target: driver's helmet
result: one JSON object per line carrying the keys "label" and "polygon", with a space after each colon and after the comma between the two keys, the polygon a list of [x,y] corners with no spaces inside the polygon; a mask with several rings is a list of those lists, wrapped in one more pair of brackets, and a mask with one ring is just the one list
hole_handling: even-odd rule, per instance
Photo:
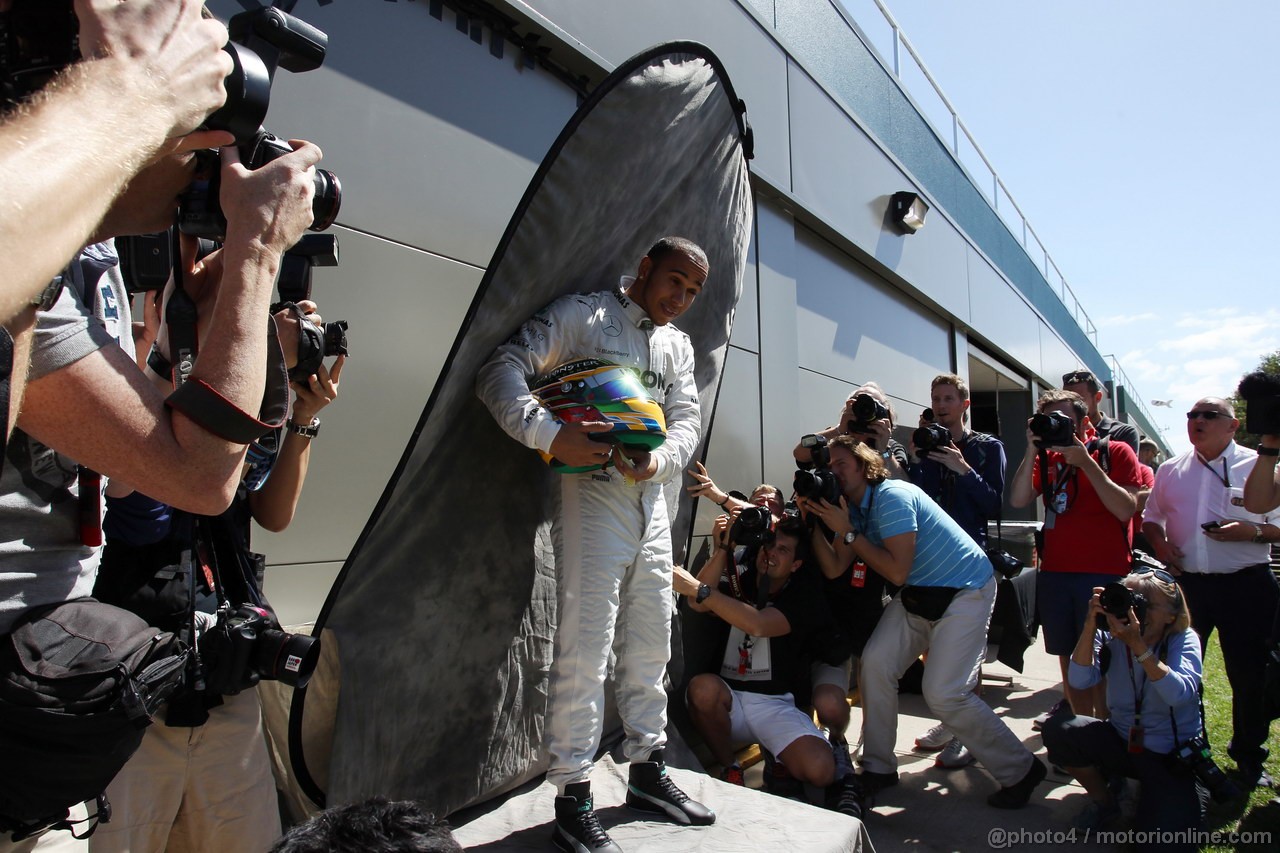
{"label": "driver's helmet", "polygon": [[[666,439],[665,418],[661,406],[645,389],[635,369],[592,358],[584,358],[565,363],[538,381],[532,395],[561,423],[577,423],[589,421],[607,421],[613,425],[612,431],[597,433],[596,440],[649,450],[659,447]],[[546,453],[541,454],[553,469],[563,473],[574,473],[597,469],[604,465],[568,466]]]}

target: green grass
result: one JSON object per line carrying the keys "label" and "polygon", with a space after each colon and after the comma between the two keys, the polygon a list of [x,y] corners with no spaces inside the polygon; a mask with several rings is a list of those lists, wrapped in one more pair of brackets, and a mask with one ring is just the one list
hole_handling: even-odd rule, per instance
{"label": "green grass", "polygon": [[[1246,796],[1222,805],[1211,801],[1208,814],[1208,829],[1229,832],[1270,833],[1270,844],[1234,847],[1229,845],[1210,845],[1202,847],[1202,851],[1229,851],[1237,849],[1280,850],[1280,804],[1268,805],[1280,792],[1257,787]],[[1216,632],[1207,647],[1204,664],[1204,702],[1207,727],[1215,761],[1231,777],[1236,767],[1226,750],[1231,736],[1231,690],[1226,676]],[[1270,754],[1265,766],[1272,778],[1280,781],[1280,723],[1272,722],[1267,743]]]}

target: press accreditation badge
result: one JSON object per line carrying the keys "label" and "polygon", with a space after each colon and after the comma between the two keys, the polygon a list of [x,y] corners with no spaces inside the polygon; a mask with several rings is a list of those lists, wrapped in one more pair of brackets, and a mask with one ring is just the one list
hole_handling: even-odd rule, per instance
{"label": "press accreditation badge", "polygon": [[753,637],[739,628],[731,626],[721,671],[722,677],[744,681],[766,681],[771,680],[770,638]]}

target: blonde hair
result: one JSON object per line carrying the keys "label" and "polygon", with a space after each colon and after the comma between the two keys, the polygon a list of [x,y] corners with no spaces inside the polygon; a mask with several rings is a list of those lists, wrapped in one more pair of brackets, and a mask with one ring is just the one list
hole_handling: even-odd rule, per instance
{"label": "blonde hair", "polygon": [[1155,572],[1144,572],[1139,574],[1131,574],[1126,579],[1126,586],[1137,591],[1146,596],[1149,602],[1154,601],[1155,593],[1159,593],[1168,603],[1175,613],[1175,620],[1165,629],[1165,635],[1184,632],[1191,624],[1191,618],[1185,595],[1178,584],[1165,581],[1156,576]]}
{"label": "blonde hair", "polygon": [[848,435],[839,435],[831,442],[832,446],[842,447],[854,455],[863,466],[865,479],[870,484],[879,484],[888,478],[888,473],[882,455],[864,443]]}

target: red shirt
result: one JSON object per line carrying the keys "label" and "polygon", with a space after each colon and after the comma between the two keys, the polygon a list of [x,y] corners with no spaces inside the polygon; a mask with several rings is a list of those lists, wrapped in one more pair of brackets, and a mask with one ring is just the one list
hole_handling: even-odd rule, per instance
{"label": "red shirt", "polygon": [[[1154,473],[1150,466],[1140,462],[1138,466],[1140,477],[1140,490],[1149,490],[1153,488],[1154,484]],[[1131,524],[1133,537],[1141,532],[1143,520],[1142,519],[1142,511],[1140,510],[1135,512]]]}
{"label": "red shirt", "polygon": [[[1132,543],[1130,520],[1119,521],[1105,506],[1087,477],[1065,463],[1060,452],[1049,450],[1047,467],[1050,484],[1050,505],[1065,506],[1065,512],[1047,512],[1044,528],[1045,546],[1040,563],[1040,571],[1114,574],[1118,576],[1127,574],[1130,568]],[[1136,454],[1126,443],[1118,441],[1108,441],[1109,479],[1122,486],[1140,488],[1143,480]],[[1038,494],[1043,493],[1039,460],[1033,468],[1033,486]],[[1096,447],[1090,452],[1093,459],[1099,459]]]}

